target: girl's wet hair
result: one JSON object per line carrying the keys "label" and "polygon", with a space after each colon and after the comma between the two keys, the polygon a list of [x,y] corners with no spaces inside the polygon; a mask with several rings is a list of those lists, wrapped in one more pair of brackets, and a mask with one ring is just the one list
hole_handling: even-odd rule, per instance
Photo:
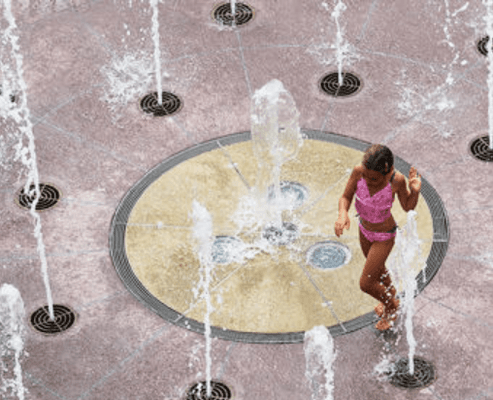
{"label": "girl's wet hair", "polygon": [[367,169],[379,172],[383,175],[386,175],[391,169],[394,163],[393,153],[391,151],[387,146],[379,144],[375,144],[368,148],[364,155],[363,160],[363,164]]}

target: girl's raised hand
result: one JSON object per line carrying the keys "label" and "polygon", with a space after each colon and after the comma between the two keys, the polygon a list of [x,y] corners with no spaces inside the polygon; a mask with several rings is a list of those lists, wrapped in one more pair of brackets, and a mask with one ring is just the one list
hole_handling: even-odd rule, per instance
{"label": "girl's raised hand", "polygon": [[416,192],[420,192],[421,186],[421,175],[418,174],[416,168],[412,166],[409,173],[409,186],[412,191]]}

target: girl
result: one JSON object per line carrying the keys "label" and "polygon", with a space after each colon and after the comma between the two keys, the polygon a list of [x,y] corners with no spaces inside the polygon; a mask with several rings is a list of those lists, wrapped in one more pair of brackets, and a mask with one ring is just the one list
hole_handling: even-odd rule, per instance
{"label": "girl", "polygon": [[343,228],[350,229],[350,220],[348,216],[348,211],[355,193],[356,197],[355,206],[360,220],[359,229],[360,244],[365,257],[366,261],[360,281],[360,289],[381,302],[374,310],[382,319],[375,325],[378,330],[386,330],[390,328],[397,317],[396,312],[400,303],[395,297],[396,293],[385,265],[386,260],[394,245],[397,227],[394,219],[390,211],[396,192],[403,209],[407,212],[416,208],[421,187],[421,179],[415,168],[411,167],[409,175],[409,191],[407,190],[404,176],[394,170],[393,154],[389,148],[383,145],[376,144],[372,146],[365,152],[362,163],[354,168],[339,203],[339,217],[335,224],[335,232],[338,237],[343,233]]}

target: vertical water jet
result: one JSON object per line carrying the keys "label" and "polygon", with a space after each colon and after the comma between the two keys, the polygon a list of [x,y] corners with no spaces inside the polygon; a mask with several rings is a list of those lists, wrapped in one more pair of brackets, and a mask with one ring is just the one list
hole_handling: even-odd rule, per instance
{"label": "vertical water jet", "polygon": [[[3,15],[8,24],[7,28],[2,33],[1,38],[2,54],[1,71],[4,78],[3,87],[6,95],[14,89],[19,91],[16,102],[2,102],[2,106],[9,104],[5,117],[10,122],[15,135],[18,139],[18,143],[15,147],[16,155],[15,161],[20,160],[28,168],[28,177],[23,192],[35,197],[29,212],[35,221],[34,235],[37,241],[37,250],[40,257],[42,275],[47,297],[50,319],[54,319],[53,303],[48,274],[48,265],[45,252],[45,247],[42,234],[41,218],[36,210],[40,197],[39,176],[36,157],[34,136],[30,113],[27,103],[27,85],[23,77],[23,59],[18,41],[17,26],[15,19],[12,13],[11,0],[2,0]],[[13,66],[9,69],[8,60],[9,54],[12,59]],[[27,146],[23,143],[27,138]],[[34,190],[30,189],[34,185]]]}
{"label": "vertical water jet", "polygon": [[154,53],[155,71],[157,88],[158,102],[159,105],[162,105],[162,87],[161,66],[160,61],[161,57],[160,46],[159,23],[159,15],[158,4],[162,0],[149,0],[153,11],[152,20],[152,34],[154,46]]}

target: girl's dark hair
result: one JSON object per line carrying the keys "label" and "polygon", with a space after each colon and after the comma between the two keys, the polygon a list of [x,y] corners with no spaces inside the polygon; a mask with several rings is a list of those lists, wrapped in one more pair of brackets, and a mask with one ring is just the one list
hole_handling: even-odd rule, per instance
{"label": "girl's dark hair", "polygon": [[363,164],[370,170],[376,171],[381,173],[382,175],[386,175],[391,169],[394,163],[393,154],[389,148],[384,145],[379,144],[375,144],[368,148],[364,155],[363,160]]}

